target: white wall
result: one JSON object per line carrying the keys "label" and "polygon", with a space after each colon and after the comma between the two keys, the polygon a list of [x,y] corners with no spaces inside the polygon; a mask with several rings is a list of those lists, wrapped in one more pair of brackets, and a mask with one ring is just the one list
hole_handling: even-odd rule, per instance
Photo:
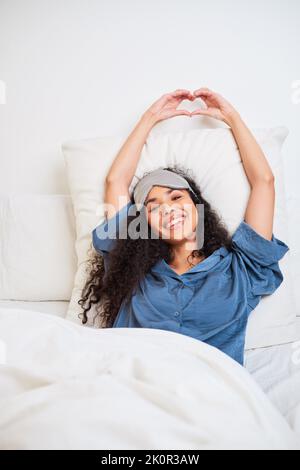
{"label": "white wall", "polygon": [[[222,94],[235,105],[250,127],[268,127],[285,124],[291,131],[284,148],[287,190],[289,195],[300,194],[299,176],[300,164],[300,83],[295,83],[300,77],[300,0],[212,0],[206,1],[184,0],[0,0],[0,79],[6,82],[6,104],[0,104],[0,192],[68,192],[60,147],[62,141],[73,139],[120,133],[127,135],[146,108],[163,93],[178,88],[196,89],[201,86],[208,86]],[[179,117],[166,124],[167,128],[198,127],[205,117],[189,118]],[[203,124],[214,125],[206,120]],[[298,91],[292,89],[293,82]]]}

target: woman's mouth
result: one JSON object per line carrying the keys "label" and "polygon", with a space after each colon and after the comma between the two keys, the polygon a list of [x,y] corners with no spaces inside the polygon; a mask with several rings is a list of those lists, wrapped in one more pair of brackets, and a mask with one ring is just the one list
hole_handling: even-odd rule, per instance
{"label": "woman's mouth", "polygon": [[187,215],[183,214],[182,215],[174,217],[171,221],[166,224],[166,228],[169,229],[175,229],[181,226],[183,223]]}

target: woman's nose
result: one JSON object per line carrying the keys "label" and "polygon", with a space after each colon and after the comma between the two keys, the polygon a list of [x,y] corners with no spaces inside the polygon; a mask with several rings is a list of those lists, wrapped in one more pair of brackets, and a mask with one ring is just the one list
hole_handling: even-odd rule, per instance
{"label": "woman's nose", "polygon": [[169,213],[172,209],[172,208],[169,204],[165,203],[164,202],[161,206],[161,211],[163,215],[164,213],[164,215]]}
{"label": "woman's nose", "polygon": [[[162,205],[162,214],[163,216],[167,216],[168,215],[176,210],[176,208],[174,204],[172,205],[166,203]],[[178,211],[178,208],[177,209]]]}

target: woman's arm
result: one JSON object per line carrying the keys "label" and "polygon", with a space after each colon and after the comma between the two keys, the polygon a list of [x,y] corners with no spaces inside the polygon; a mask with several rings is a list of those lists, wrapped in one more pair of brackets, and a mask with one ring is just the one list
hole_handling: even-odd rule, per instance
{"label": "woman's arm", "polygon": [[167,93],[162,96],[150,106],[142,116],[120,149],[111,166],[105,180],[105,191],[104,202],[109,205],[106,212],[107,218],[111,217],[130,201],[129,189],[130,185],[136,171],[143,147],[147,139],[149,133],[153,126],[159,121],[180,115],[186,115],[190,116],[189,112],[183,109],[177,110],[178,105],[184,100],[188,99],[192,101],[196,98],[187,90],[179,89],[171,93]]}
{"label": "woman's arm", "polygon": [[247,223],[255,230],[266,239],[271,240],[273,229],[273,224],[275,200],[275,193],[274,176],[265,156],[261,148],[235,108],[220,95],[206,88],[202,88],[194,92],[194,97],[199,97],[203,100],[207,107],[206,109],[199,109],[193,112],[192,115],[198,114],[210,116],[223,121],[230,126],[232,132],[238,146],[244,168],[251,187],[251,191],[244,218]]}
{"label": "woman's arm", "polygon": [[129,188],[137,167],[143,146],[145,143],[148,135],[154,124],[153,117],[146,112],[140,119],[121,148],[114,160],[106,177],[105,184],[105,190],[104,201],[107,205],[106,216],[108,219],[114,216],[116,211],[121,210],[130,200]]}
{"label": "woman's arm", "polygon": [[112,164],[106,177],[106,183],[121,183],[125,186],[129,187],[136,170],[141,153],[141,152],[146,141],[149,133],[155,123],[154,117],[146,111],[139,120],[119,151]]}

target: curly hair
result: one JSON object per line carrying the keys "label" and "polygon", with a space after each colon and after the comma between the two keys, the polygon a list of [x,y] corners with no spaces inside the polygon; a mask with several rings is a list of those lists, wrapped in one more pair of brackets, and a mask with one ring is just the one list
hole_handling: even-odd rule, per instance
{"label": "curly hair", "polygon": [[[150,238],[151,230],[149,225],[149,236],[145,238],[132,239],[128,237],[124,239],[116,239],[113,248],[109,254],[109,266],[106,273],[103,255],[95,250],[93,250],[87,262],[85,271],[88,276],[78,303],[84,311],[78,314],[84,325],[88,322],[88,313],[93,305],[96,313],[93,319],[93,324],[98,316],[102,327],[107,328],[112,327],[122,303],[129,301],[140,282],[144,277],[159,260],[164,259],[168,264],[173,258],[173,249],[166,239],[158,238]],[[187,180],[197,197],[189,190],[190,197],[195,204],[202,203],[204,207],[204,239],[202,248],[198,250],[193,250],[190,256],[194,256],[207,258],[216,250],[223,246],[232,251],[232,238],[223,222],[217,213],[203,197],[200,189],[191,173],[191,170],[187,170],[178,164],[163,169],[175,172]],[[127,215],[127,227],[137,216]],[[134,203],[132,190],[131,202]]]}

